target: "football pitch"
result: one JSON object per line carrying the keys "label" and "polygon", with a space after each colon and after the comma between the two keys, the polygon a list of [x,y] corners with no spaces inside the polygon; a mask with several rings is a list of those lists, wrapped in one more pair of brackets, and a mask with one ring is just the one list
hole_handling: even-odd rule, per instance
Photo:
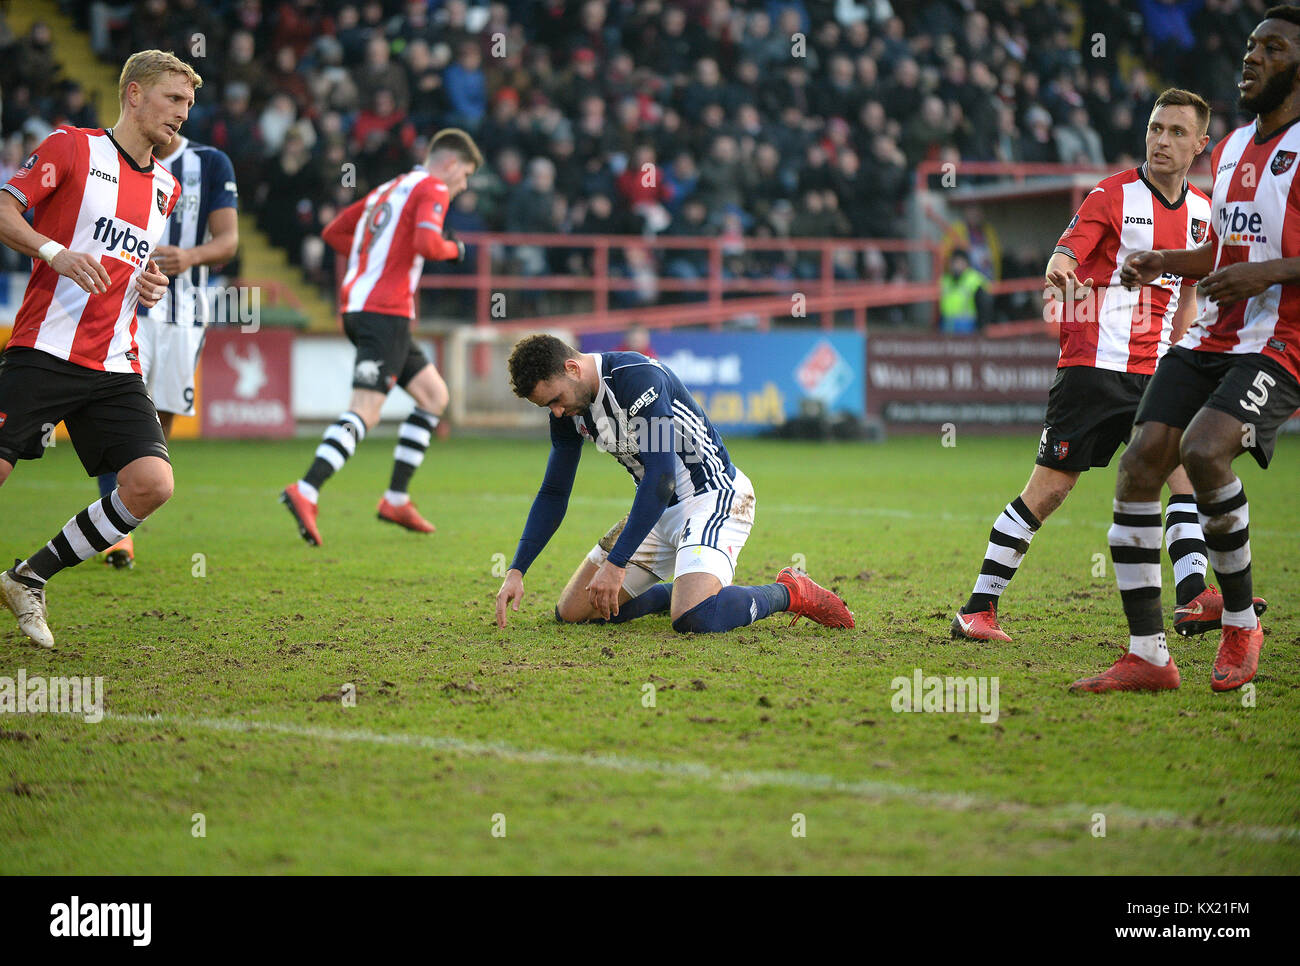
{"label": "football pitch", "polygon": [[[374,511],[391,467],[392,439],[372,438],[322,492],[323,548],[306,547],[276,496],[307,464],[316,442],[176,442],[176,497],[137,532],[137,568],[123,573],[91,561],[51,582],[48,607],[58,650],[32,648],[0,610],[0,675],[103,677],[105,716],[96,724],[72,714],[0,714],[0,873],[1287,873],[1300,873],[1300,502],[1295,498],[1300,442],[1283,437],[1271,471],[1237,461],[1250,501],[1256,591],[1271,602],[1255,690],[1213,695],[1208,678],[1219,635],[1170,642],[1184,679],[1177,693],[1069,695],[1069,681],[1106,668],[1128,640],[1105,542],[1115,470],[1093,470],[1038,535],[1000,610],[1013,645],[950,641],[948,623],[971,589],[993,518],[1025,483],[1036,439],[961,437],[949,448],[936,435],[871,445],[728,441],[758,494],[755,530],[740,559],[738,583],[766,583],[793,560],[847,599],[858,627],[845,633],[776,617],[725,635],[678,636],[665,614],[618,626],[557,626],[551,608],[571,569],[632,501],[631,479],[612,459],[587,447],[565,523],[525,579],[525,605],[504,632],[494,627],[494,599],[545,465],[546,441],[455,438],[434,444],[412,488],[418,506],[440,529],[427,538],[376,521]],[[35,550],[95,495],[70,445],[58,444],[41,462],[21,464],[0,492],[6,560]],[[967,711],[898,712],[897,695],[918,676],[973,678],[997,697],[996,715]],[[1172,608],[1171,568],[1165,559],[1166,612]]]}

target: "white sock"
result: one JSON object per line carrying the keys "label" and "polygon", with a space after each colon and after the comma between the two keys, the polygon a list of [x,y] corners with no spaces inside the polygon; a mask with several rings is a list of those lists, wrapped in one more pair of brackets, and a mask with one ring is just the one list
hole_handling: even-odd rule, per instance
{"label": "white sock", "polygon": [[308,483],[304,480],[299,480],[297,486],[301,495],[314,505],[317,504],[319,494],[317,488]]}
{"label": "white sock", "polygon": [[385,491],[384,498],[387,502],[396,507],[404,506],[409,501],[409,494],[404,492],[400,493],[390,489]]}
{"label": "white sock", "polygon": [[1154,665],[1162,667],[1168,664],[1170,657],[1167,647],[1165,633],[1162,632],[1154,635],[1136,636],[1130,636],[1129,652],[1135,654]]}
{"label": "white sock", "polygon": [[1252,630],[1257,626],[1258,620],[1253,607],[1237,612],[1224,609],[1221,620],[1223,625],[1248,628]]}

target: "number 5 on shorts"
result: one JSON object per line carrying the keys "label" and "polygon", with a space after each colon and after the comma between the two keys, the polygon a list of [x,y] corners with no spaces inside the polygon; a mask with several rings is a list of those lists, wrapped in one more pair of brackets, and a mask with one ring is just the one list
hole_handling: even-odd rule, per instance
{"label": "number 5 on shorts", "polygon": [[1276,385],[1276,380],[1264,371],[1260,371],[1256,373],[1252,388],[1248,389],[1245,398],[1239,400],[1239,405],[1244,409],[1257,415],[1261,414],[1259,408],[1267,403],[1269,387]]}

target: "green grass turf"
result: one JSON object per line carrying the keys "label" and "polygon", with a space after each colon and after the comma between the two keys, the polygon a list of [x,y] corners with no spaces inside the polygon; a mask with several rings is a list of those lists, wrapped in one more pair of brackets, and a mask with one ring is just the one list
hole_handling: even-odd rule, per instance
{"label": "green grass turf", "polygon": [[[1294,498],[1300,443],[1284,438],[1270,473],[1239,462],[1250,500],[1257,591],[1272,601],[1254,707],[1208,688],[1217,635],[1171,643],[1185,682],[1176,694],[1071,696],[1068,682],[1109,665],[1127,639],[1105,545],[1114,470],[1091,471],[1040,534],[1001,607],[1011,646],[950,641],[948,621],[970,590],[994,515],[1018,492],[1031,468],[1035,439],[961,439],[944,449],[937,436],[864,447],[732,440],[733,456],[756,484],[759,512],[737,579],[759,584],[801,554],[810,573],[848,599],[859,626],[847,633],[775,618],[729,634],[682,637],[663,616],[616,627],[557,627],[551,607],[569,572],[632,499],[625,471],[588,447],[566,523],[527,577],[525,606],[503,633],[493,626],[493,598],[545,463],[545,442],[456,438],[433,446],[413,491],[440,531],[425,538],[376,522],[373,510],[387,479],[392,441],[371,440],[323,492],[323,549],[304,546],[276,495],[308,462],[314,443],[176,443],[177,496],[139,531],[137,569],[118,573],[94,561],[56,578],[48,595],[57,651],[37,651],[0,614],[0,675],[103,675],[109,716],[96,725],[65,715],[0,715],[0,873],[667,872],[799,872],[1300,873],[1300,625],[1295,616],[1300,505]],[[70,446],[60,445],[38,464],[22,464],[0,494],[5,554],[31,552],[94,496]],[[999,678],[1000,720],[986,725],[974,714],[894,713],[892,678],[924,673]],[[355,708],[338,698],[344,681],[358,688]],[[642,707],[644,684],[656,685],[656,707]],[[204,814],[206,838],[191,835],[193,814]],[[806,837],[791,835],[796,812],[806,817]],[[1095,813],[1105,814],[1106,837],[1094,837]],[[505,815],[505,837],[491,835],[496,814]]]}

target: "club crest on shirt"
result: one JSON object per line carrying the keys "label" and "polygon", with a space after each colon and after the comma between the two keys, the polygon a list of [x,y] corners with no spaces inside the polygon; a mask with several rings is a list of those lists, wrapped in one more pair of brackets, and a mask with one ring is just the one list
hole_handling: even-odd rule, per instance
{"label": "club crest on shirt", "polygon": [[2,427],[7,419],[7,413],[0,412],[0,427]]}
{"label": "club crest on shirt", "polygon": [[1274,156],[1271,163],[1270,169],[1273,175],[1278,176],[1282,175],[1290,169],[1296,157],[1297,152],[1293,151],[1285,151],[1279,150]]}
{"label": "club crest on shirt", "polygon": [[1067,457],[1069,450],[1070,442],[1066,440],[1058,440],[1053,443],[1053,453],[1056,460],[1061,461]]}
{"label": "club crest on shirt", "polygon": [[157,189],[156,194],[156,202],[160,215],[166,216],[166,210],[167,194],[161,189]]}
{"label": "club crest on shirt", "polygon": [[1190,222],[1190,235],[1194,242],[1201,243],[1206,239],[1208,225],[1207,221],[1202,219],[1192,218]]}

